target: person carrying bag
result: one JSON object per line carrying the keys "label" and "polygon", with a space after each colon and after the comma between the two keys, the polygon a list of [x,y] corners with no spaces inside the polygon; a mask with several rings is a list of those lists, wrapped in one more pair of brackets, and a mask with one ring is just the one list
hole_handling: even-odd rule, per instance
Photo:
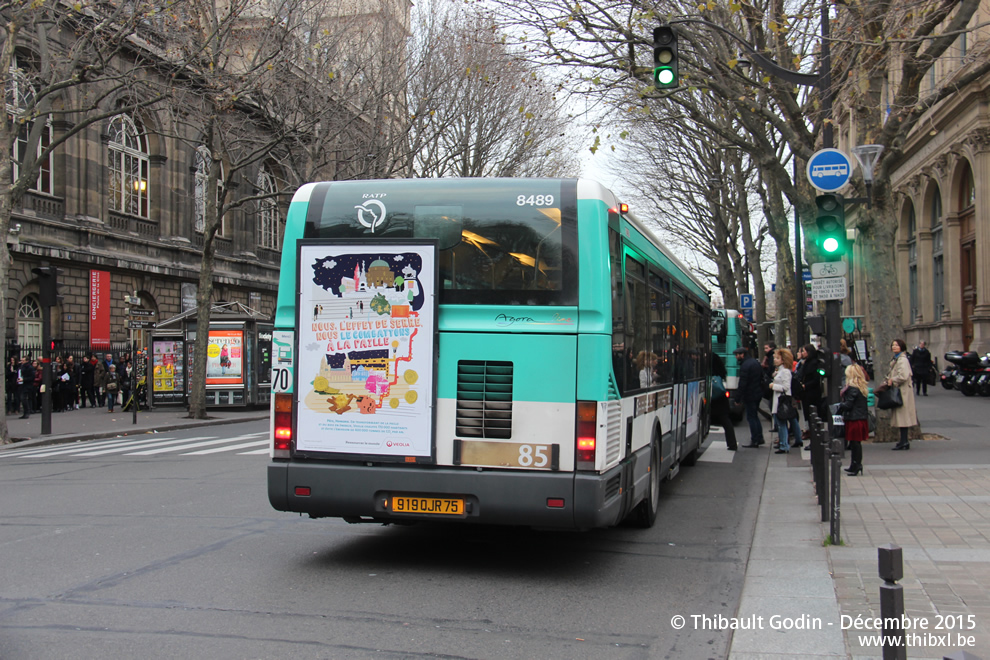
{"label": "person carrying bag", "polygon": [[[906,342],[901,339],[894,339],[891,345],[893,356],[890,363],[890,369],[883,383],[887,391],[879,392],[883,387],[877,389],[878,408],[885,409],[881,404],[882,398],[889,397],[892,408],[886,408],[892,411],[891,426],[900,429],[900,440],[893,450],[910,450],[910,443],[908,437],[908,429],[918,423],[912,381],[912,371],[906,351]],[[901,400],[901,406],[893,405],[898,393]],[[891,390],[897,390],[896,394]]]}
{"label": "person carrying bag", "polygon": [[791,398],[791,387],[793,360],[793,354],[787,349],[775,349],[773,361],[776,368],[773,381],[770,387],[773,392],[772,409],[778,432],[778,448],[775,454],[789,453],[789,435],[793,435],[796,447],[802,445],[800,429],[797,420],[797,413]]}

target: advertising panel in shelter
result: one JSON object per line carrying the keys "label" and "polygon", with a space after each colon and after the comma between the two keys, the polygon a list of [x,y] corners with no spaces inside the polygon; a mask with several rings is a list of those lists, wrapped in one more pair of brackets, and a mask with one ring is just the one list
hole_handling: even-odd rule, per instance
{"label": "advertising panel in shelter", "polygon": [[227,385],[242,386],[244,382],[243,360],[244,354],[244,330],[218,330],[210,329],[209,334],[206,380],[206,385]]}
{"label": "advertising panel in shelter", "polygon": [[412,242],[377,244],[301,244],[299,248],[299,294],[297,308],[298,347],[295,360],[297,425],[295,434],[297,450],[402,457],[431,457],[433,445],[434,350],[436,327],[436,244]]}

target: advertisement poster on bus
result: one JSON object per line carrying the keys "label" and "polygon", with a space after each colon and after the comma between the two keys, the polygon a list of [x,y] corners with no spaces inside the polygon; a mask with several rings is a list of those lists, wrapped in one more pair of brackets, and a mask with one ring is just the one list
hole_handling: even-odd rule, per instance
{"label": "advertisement poster on bus", "polygon": [[310,240],[299,245],[297,340],[294,395],[298,414],[295,438],[297,450],[398,457],[432,457],[433,443],[434,353],[436,329],[436,244],[404,240],[404,242],[315,244]]}
{"label": "advertisement poster on bus", "polygon": [[216,330],[210,329],[209,334],[207,356],[206,385],[243,385],[243,330]]}

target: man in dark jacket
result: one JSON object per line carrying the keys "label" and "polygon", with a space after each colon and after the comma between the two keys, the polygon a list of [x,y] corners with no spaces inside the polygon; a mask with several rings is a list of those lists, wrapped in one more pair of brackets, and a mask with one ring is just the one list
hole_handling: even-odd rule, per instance
{"label": "man in dark jacket", "polygon": [[803,410],[810,432],[810,416],[813,409],[819,417],[824,420],[827,406],[823,407],[824,393],[822,382],[822,374],[824,366],[819,350],[810,343],[801,348],[801,354],[805,355],[800,374],[800,399],[802,403]]}
{"label": "man in dark jacket", "polygon": [[740,374],[737,395],[745,405],[747,418],[750,427],[751,435],[750,444],[743,447],[757,448],[764,444],[762,432],[762,426],[759,416],[759,406],[763,396],[763,370],[759,361],[752,357],[745,348],[740,347],[733,352],[740,365]]}
{"label": "man in dark jacket", "polygon": [[17,380],[17,385],[20,391],[22,411],[21,419],[28,418],[30,414],[34,411],[34,401],[37,390],[35,389],[36,371],[28,355],[22,355]]}
{"label": "man in dark jacket", "polygon": [[926,347],[926,343],[922,340],[912,353],[910,359],[915,390],[916,395],[923,393],[927,397],[927,390],[928,382],[933,365],[932,357],[929,351]]}

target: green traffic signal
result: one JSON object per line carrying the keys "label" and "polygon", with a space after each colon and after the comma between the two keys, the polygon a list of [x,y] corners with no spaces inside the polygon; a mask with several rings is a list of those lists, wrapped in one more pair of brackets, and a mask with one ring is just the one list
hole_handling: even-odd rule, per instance
{"label": "green traffic signal", "polygon": [[672,27],[664,25],[655,28],[653,34],[654,56],[654,68],[653,72],[654,84],[657,89],[672,89],[678,87],[677,35]]}
{"label": "green traffic signal", "polygon": [[816,196],[817,213],[816,217],[817,233],[817,244],[822,251],[827,262],[841,260],[846,248],[844,202],[842,195],[831,193]]}

